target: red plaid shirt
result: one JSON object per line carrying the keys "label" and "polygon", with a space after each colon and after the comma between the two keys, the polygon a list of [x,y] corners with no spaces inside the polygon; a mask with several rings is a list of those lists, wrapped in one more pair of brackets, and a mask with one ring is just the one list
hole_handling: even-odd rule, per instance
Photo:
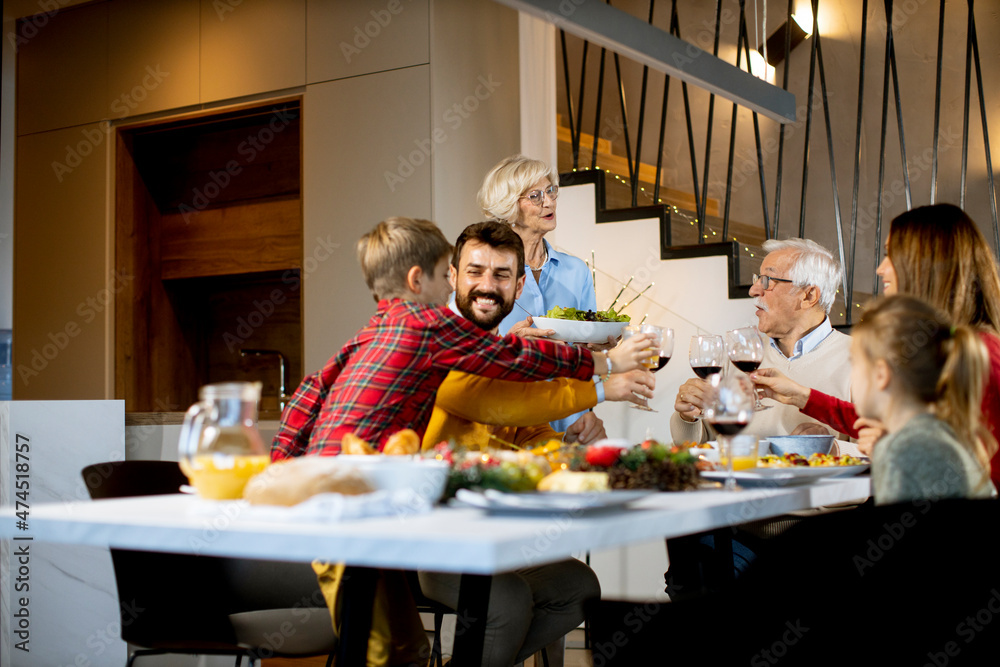
{"label": "red plaid shirt", "polygon": [[377,315],[320,371],[304,378],[282,415],[281,426],[271,445],[272,461],[300,455],[337,455],[343,435],[351,432],[381,449],[387,437],[402,429],[411,427],[422,437],[433,408],[437,388],[453,368],[485,377],[528,381],[563,376],[589,380],[593,374],[593,357],[585,348],[542,340],[530,341],[513,336],[498,339],[447,308],[394,299],[379,301]]}

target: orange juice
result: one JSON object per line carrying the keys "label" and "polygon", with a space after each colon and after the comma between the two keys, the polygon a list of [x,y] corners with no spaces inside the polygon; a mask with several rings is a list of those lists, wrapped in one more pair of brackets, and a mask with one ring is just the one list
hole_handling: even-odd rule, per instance
{"label": "orange juice", "polygon": [[190,462],[182,459],[179,465],[201,498],[221,500],[241,498],[245,486],[250,477],[264,470],[270,464],[270,457],[266,455],[245,456],[241,455],[204,454],[195,456]]}

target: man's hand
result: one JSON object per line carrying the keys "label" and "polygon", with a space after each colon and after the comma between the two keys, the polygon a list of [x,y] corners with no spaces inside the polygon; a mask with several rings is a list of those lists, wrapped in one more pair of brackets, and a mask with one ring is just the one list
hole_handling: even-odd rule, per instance
{"label": "man's hand", "polygon": [[701,415],[711,394],[711,389],[708,382],[699,378],[691,378],[681,385],[676,399],[674,408],[685,421],[692,422]]}
{"label": "man's hand", "polygon": [[568,427],[563,437],[564,441],[568,443],[576,442],[583,445],[591,444],[596,441],[607,437],[602,420],[593,413],[589,411],[585,413],[576,421]]}
{"label": "man's hand", "polygon": [[512,325],[508,333],[521,337],[530,338],[547,338],[555,333],[555,330],[549,329],[538,329],[533,327],[533,318],[529,315],[526,319],[518,322]]}
{"label": "man's hand", "polygon": [[756,387],[760,388],[762,397],[774,399],[784,404],[792,405],[800,409],[804,408],[808,400],[811,390],[804,386],[790,379],[774,368],[762,368],[749,375]]}
{"label": "man's hand", "polygon": [[858,448],[863,455],[870,457],[872,456],[874,447],[879,439],[881,439],[886,433],[885,427],[880,421],[868,418],[859,418],[853,425],[859,434],[857,440]]}
{"label": "man's hand", "polygon": [[648,402],[642,398],[652,398],[655,385],[655,375],[647,369],[638,369],[624,373],[613,374],[604,384],[605,401],[629,401],[638,405],[644,405]]}
{"label": "man's hand", "polygon": [[798,425],[791,431],[790,435],[831,435],[831,430],[822,425],[814,422],[803,422]]}

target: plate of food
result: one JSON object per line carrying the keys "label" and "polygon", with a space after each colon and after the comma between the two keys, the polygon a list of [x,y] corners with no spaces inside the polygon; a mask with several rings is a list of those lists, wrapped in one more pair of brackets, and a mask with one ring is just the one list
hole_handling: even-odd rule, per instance
{"label": "plate of food", "polygon": [[462,503],[487,510],[492,513],[522,513],[543,514],[557,512],[581,512],[623,507],[632,502],[655,492],[655,490],[630,490],[574,493],[558,492],[540,492],[506,493],[490,489],[479,491],[461,489],[456,492],[456,499]]}
{"label": "plate of food", "polygon": [[544,317],[534,317],[533,321],[535,328],[555,330],[552,338],[572,343],[607,343],[609,338],[616,339],[621,336],[623,329],[629,324],[630,318],[626,315],[621,315],[612,309],[604,311],[585,311],[574,308],[555,307],[549,310]]}
{"label": "plate of food", "polygon": [[[745,486],[780,486],[807,483],[818,479],[855,476],[868,470],[870,466],[868,460],[845,456],[815,455],[809,459],[788,455],[781,457],[771,455],[761,457],[756,468],[735,471],[732,475],[738,484]],[[726,481],[727,471],[714,470],[700,472],[703,478],[715,481]]]}

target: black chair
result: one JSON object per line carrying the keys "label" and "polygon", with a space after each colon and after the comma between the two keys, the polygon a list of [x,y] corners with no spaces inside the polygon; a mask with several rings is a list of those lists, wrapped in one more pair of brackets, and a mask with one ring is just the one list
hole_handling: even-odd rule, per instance
{"label": "black chair", "polygon": [[[237,667],[248,657],[251,667],[258,658],[328,655],[327,666],[332,664],[338,644],[327,608],[310,564],[236,559],[111,549],[120,605],[122,638],[138,648],[129,652],[128,667],[140,656],[159,654],[235,655]],[[92,499],[177,493],[187,480],[174,461],[118,461],[90,465],[81,472]]]}
{"label": "black chair", "polygon": [[[663,655],[658,664],[729,664],[973,665],[996,664],[1000,652],[1000,569],[996,564],[1000,503],[995,500],[946,500],[883,506],[871,506],[809,518],[773,540],[741,577],[722,591],[666,604],[602,601],[591,607],[594,661],[605,665],[656,664],[648,656]],[[704,641],[707,627],[715,641]]]}

